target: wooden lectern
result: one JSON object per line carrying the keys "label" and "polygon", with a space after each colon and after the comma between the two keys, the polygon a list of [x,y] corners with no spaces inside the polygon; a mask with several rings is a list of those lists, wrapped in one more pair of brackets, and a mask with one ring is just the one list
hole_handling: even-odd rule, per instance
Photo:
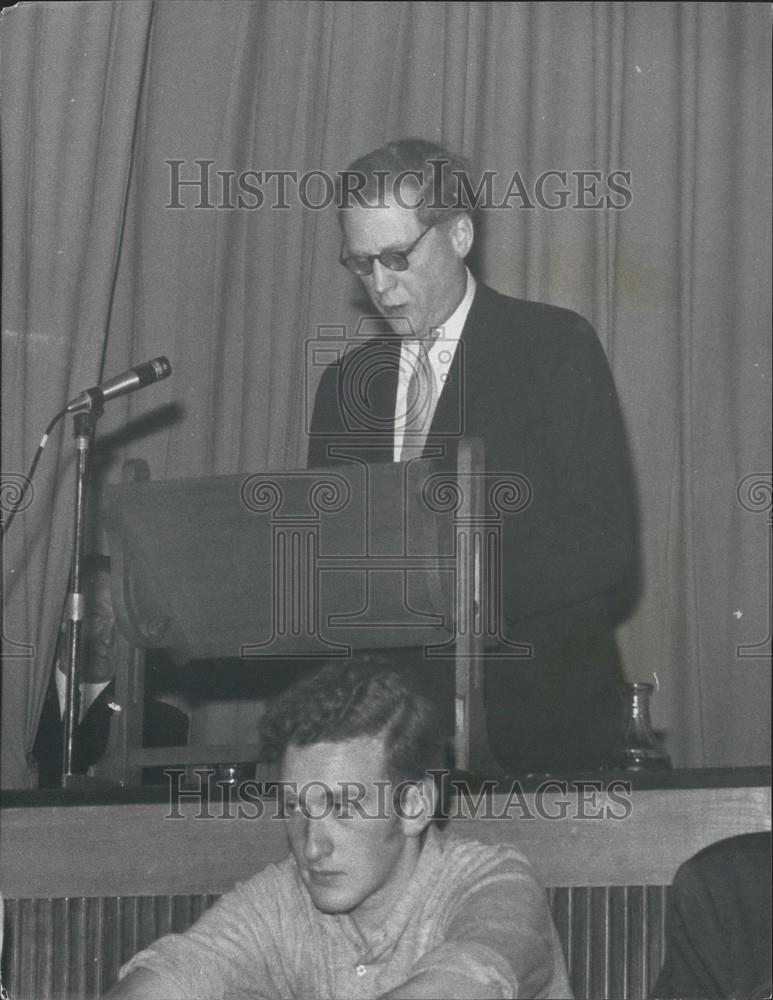
{"label": "wooden lectern", "polygon": [[124,646],[123,667],[117,672],[115,701],[120,706],[99,775],[125,783],[139,783],[142,767],[256,759],[257,745],[142,748],[142,648],[165,648],[178,664],[205,658],[240,657],[255,664],[300,658],[326,660],[349,656],[353,649],[421,648],[426,659],[453,657],[455,676],[455,763],[458,768],[492,776],[500,771],[489,750],[485,726],[483,660],[486,647],[501,645],[501,537],[504,518],[515,514],[529,501],[517,476],[492,476],[484,471],[482,447],[477,440],[461,440],[452,459],[426,457],[404,463],[347,462],[327,469],[118,484],[107,488],[102,502],[110,546],[114,607]]}

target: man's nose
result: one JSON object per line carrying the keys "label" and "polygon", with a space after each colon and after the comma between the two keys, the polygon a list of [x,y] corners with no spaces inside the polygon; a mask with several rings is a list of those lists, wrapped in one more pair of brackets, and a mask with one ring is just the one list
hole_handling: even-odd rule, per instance
{"label": "man's nose", "polygon": [[373,268],[371,278],[373,289],[376,293],[380,295],[394,285],[396,279],[396,275],[394,271],[386,267],[376,258],[372,264]]}
{"label": "man's nose", "polygon": [[314,862],[328,856],[332,849],[332,842],[326,829],[324,820],[308,818],[304,833],[304,856],[309,862]]}

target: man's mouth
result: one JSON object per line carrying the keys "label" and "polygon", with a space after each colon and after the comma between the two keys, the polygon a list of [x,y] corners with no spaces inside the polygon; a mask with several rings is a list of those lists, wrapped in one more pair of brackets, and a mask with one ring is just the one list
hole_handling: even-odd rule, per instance
{"label": "man's mouth", "polygon": [[306,869],[309,878],[312,883],[318,886],[327,886],[333,883],[339,877],[344,873],[337,871],[323,871],[311,869]]}

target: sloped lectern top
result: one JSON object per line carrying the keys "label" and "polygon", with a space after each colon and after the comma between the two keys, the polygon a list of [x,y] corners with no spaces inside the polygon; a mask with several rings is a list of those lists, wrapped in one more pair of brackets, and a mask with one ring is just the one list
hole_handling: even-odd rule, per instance
{"label": "sloped lectern top", "polygon": [[424,459],[408,463],[346,464],[325,469],[119,484],[105,488],[104,513],[113,564],[114,603],[120,627],[134,645],[166,648],[178,663],[201,658],[347,655],[350,649],[447,644],[453,635],[455,519],[460,499],[449,492],[454,477],[438,463]]}

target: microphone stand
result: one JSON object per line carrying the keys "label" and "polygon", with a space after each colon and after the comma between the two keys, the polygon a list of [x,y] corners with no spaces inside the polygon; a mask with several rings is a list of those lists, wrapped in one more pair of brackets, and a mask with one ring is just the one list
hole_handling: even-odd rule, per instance
{"label": "microphone stand", "polygon": [[85,525],[86,489],[88,478],[90,450],[97,422],[103,411],[101,393],[92,393],[90,409],[74,414],[73,434],[76,447],[76,463],[74,533],[69,583],[65,612],[66,632],[66,675],[62,773],[62,788],[80,787],[84,784],[83,777],[73,772],[76,731],[79,721],[80,696],[79,683],[83,650],[83,625],[85,613],[85,596],[82,590],[82,571]]}

